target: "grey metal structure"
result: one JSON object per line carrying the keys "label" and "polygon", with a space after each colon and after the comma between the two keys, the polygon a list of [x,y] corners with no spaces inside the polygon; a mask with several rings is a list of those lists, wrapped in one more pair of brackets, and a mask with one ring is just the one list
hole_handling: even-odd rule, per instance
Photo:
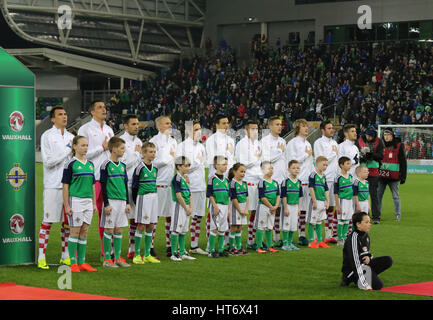
{"label": "grey metal structure", "polygon": [[[204,39],[203,29],[206,6],[206,0],[0,0],[1,11],[10,27],[21,37],[28,41],[57,49],[72,51],[81,55],[108,59],[112,61],[125,63],[152,70],[169,67],[173,60],[178,58],[182,48],[192,48],[203,47]],[[59,29],[57,22],[60,18],[64,18],[65,11],[58,12],[59,7],[64,5],[69,6],[71,15],[71,28]]]}
{"label": "grey metal structure", "polygon": [[36,69],[36,68],[50,70],[61,69],[61,72],[65,73],[69,71],[68,67],[95,72],[99,74],[103,74],[137,80],[145,80],[146,78],[155,76],[155,73],[149,71],[100,60],[79,55],[64,52],[60,50],[56,50],[48,48],[29,48],[27,49],[6,49],[7,52],[15,56],[26,64],[29,68]]}

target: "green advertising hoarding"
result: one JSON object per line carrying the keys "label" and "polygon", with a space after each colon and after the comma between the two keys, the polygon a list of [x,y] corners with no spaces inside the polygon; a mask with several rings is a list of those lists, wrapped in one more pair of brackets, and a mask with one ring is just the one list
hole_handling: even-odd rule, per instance
{"label": "green advertising hoarding", "polygon": [[34,103],[35,99],[34,74],[0,47],[0,172],[2,176],[0,186],[2,205],[0,212],[0,265],[6,265],[34,263],[35,259],[35,216],[36,212],[35,205],[35,110]]}

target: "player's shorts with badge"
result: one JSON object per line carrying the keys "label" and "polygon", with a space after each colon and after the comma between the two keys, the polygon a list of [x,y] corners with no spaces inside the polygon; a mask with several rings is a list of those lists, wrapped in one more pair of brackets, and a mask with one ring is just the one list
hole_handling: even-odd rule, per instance
{"label": "player's shorts with badge", "polygon": [[317,209],[313,209],[313,202],[311,198],[310,200],[310,204],[307,215],[307,222],[313,224],[320,224],[321,222],[327,218],[325,206],[325,201],[317,200],[316,201],[317,205]]}
{"label": "player's shorts with badge", "polygon": [[52,223],[63,222],[64,220],[63,200],[62,189],[44,189],[43,194],[43,211],[44,213],[43,218],[43,222]]}
{"label": "player's shorts with badge", "polygon": [[136,223],[145,224],[152,224],[158,222],[158,212],[159,201],[157,193],[150,193],[143,195],[137,195],[136,206],[135,208],[134,219]]}
{"label": "player's shorts with badge", "polygon": [[180,234],[184,234],[188,232],[189,228],[189,226],[190,216],[186,216],[186,212],[182,206],[177,202],[172,202],[172,210],[171,223],[170,230],[171,232],[175,232]]}
{"label": "player's shorts with badge", "polygon": [[93,198],[89,198],[69,197],[69,204],[73,212],[71,216],[68,215],[68,222],[70,227],[81,227],[83,224],[83,222],[90,225],[92,220],[93,214]]}
{"label": "player's shorts with badge", "polygon": [[289,215],[287,218],[284,214],[284,210],[281,210],[280,215],[280,227],[281,227],[283,231],[290,231],[294,232],[298,230],[298,213],[299,205],[297,204],[288,204],[287,206],[289,211]]}
{"label": "player's shorts with badge", "polygon": [[216,203],[219,209],[220,210],[218,215],[215,215],[214,207],[211,203],[209,209],[210,221],[210,230],[218,230],[219,232],[223,232],[227,231],[229,227],[228,224],[228,205],[220,204]]}
{"label": "player's shorts with badge", "polygon": [[201,216],[201,217],[205,216],[206,204],[206,193],[205,191],[202,191],[198,192],[191,192],[191,196],[193,203],[193,209],[192,216]]}
{"label": "player's shorts with badge", "polygon": [[[248,224],[247,217],[248,216],[240,214],[233,203],[232,201],[231,203],[231,212],[229,218],[230,225],[246,225]],[[243,210],[246,208],[246,202],[242,203],[239,203],[240,208]]]}
{"label": "player's shorts with badge", "polygon": [[103,207],[101,217],[100,223],[100,227],[109,229],[116,228],[122,228],[128,226],[128,221],[127,216],[125,211],[126,205],[126,201],[124,200],[109,199],[109,205],[112,209],[111,213],[108,216],[105,212],[105,207]]}
{"label": "player's shorts with badge", "polygon": [[340,199],[342,198],[339,199],[340,203],[340,212],[337,217],[337,219],[344,220],[351,220],[353,215],[354,211],[353,199]]}
{"label": "player's shorts with badge", "polygon": [[274,226],[275,218],[275,214],[271,214],[269,209],[266,205],[262,204],[258,204],[256,211],[254,225],[256,229],[261,230],[273,230]]}

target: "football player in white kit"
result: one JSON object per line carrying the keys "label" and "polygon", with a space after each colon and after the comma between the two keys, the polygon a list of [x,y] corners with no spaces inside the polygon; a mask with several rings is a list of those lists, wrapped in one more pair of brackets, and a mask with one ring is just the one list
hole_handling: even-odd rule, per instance
{"label": "football player in white kit", "polygon": [[316,159],[320,156],[323,156],[328,159],[328,166],[324,173],[327,181],[330,196],[329,199],[329,206],[326,212],[327,216],[325,223],[325,243],[337,243],[337,239],[333,236],[334,228],[336,234],[336,226],[337,222],[336,215],[334,218],[334,211],[335,201],[333,187],[334,189],[334,182],[338,166],[338,143],[333,139],[334,133],[333,125],[329,120],[321,121],[320,128],[323,136],[314,142],[314,155]]}
{"label": "football player in white kit", "polygon": [[[356,169],[360,164],[360,152],[356,144],[357,136],[356,125],[352,124],[346,124],[343,128],[345,139],[343,142],[338,145],[338,159],[344,156],[349,158],[351,161],[351,167],[349,173],[354,179],[357,178],[356,173]],[[352,224],[350,220],[349,225],[349,232],[353,231],[352,230]],[[341,171],[339,167],[337,172],[339,175]],[[355,202],[353,199],[353,204],[355,207]]]}
{"label": "football player in white kit", "polygon": [[201,126],[199,121],[195,120],[196,121],[187,121],[185,124],[185,129],[186,139],[178,145],[176,152],[176,158],[183,156],[187,157],[189,160],[191,165],[188,172],[185,176],[188,178],[193,204],[192,220],[190,225],[191,243],[190,253],[208,255],[205,251],[199,247],[199,239],[201,231],[201,221],[204,215],[205,217],[206,201],[205,161],[206,157],[205,148],[200,142],[201,138]]}
{"label": "football player in white kit", "polygon": [[45,255],[52,223],[62,222],[61,228],[62,248],[62,255],[60,261],[61,264],[70,265],[70,261],[67,243],[68,243],[69,227],[65,221],[63,213],[62,182],[63,170],[65,161],[71,158],[71,149],[74,136],[66,130],[67,120],[67,114],[63,106],[56,106],[50,112],[50,119],[53,124],[53,127],[44,132],[41,137],[41,151],[43,166],[43,181],[44,185],[43,200],[43,217],[39,234],[39,245],[38,268],[45,269],[50,269],[47,264]]}
{"label": "football player in white kit", "polygon": [[[215,118],[215,127],[216,129],[215,133],[209,136],[206,141],[206,166],[209,168],[208,173],[208,179],[211,179],[215,175],[216,169],[215,171],[214,160],[215,156],[221,156],[227,158],[227,168],[223,175],[227,179],[229,170],[234,164],[234,160],[235,142],[231,137],[227,135],[227,131],[229,127],[229,122],[228,117],[222,114],[218,114]],[[206,220],[206,227],[207,237],[209,237],[210,227],[210,218],[209,213]],[[227,230],[226,238],[225,242],[229,241],[228,240],[228,232]],[[210,206],[210,202],[208,202],[208,206]]]}
{"label": "football player in white kit", "polygon": [[214,158],[216,156],[223,156],[227,157],[228,161],[227,169],[224,176],[227,177],[229,169],[233,166],[234,160],[235,142],[231,137],[227,135],[227,131],[229,127],[229,121],[226,115],[219,114],[215,118],[215,123],[216,129],[215,133],[209,136],[206,141],[206,148],[207,164],[209,168],[208,178],[213,177],[214,173],[215,175]]}
{"label": "football player in white kit", "polygon": [[303,190],[303,196],[300,201],[299,233],[298,243],[302,245],[308,245],[308,241],[305,237],[306,214],[311,198],[309,193],[308,184],[310,173],[314,171],[313,158],[313,151],[310,143],[306,140],[309,131],[308,122],[304,119],[297,119],[293,125],[295,137],[287,143],[287,158],[289,162],[292,160],[297,160],[300,165],[300,173],[298,178],[301,182]]}
{"label": "football player in white kit", "polygon": [[81,126],[78,131],[78,135],[86,137],[88,140],[88,151],[85,157],[94,164],[96,184],[95,185],[96,203],[98,211],[98,228],[101,244],[101,260],[105,261],[103,246],[104,228],[100,227],[100,220],[102,212],[103,202],[100,180],[100,166],[104,161],[109,159],[110,155],[108,148],[108,142],[114,135],[113,130],[105,122],[107,114],[105,103],[99,100],[96,100],[91,103],[90,110],[92,117],[91,121]]}
{"label": "football player in white kit", "polygon": [[246,132],[246,136],[241,139],[237,144],[235,150],[235,157],[236,161],[245,165],[246,171],[245,176],[243,180],[247,183],[248,188],[248,192],[250,216],[248,226],[248,237],[247,248],[254,249],[255,251],[255,237],[254,226],[255,214],[258,203],[258,184],[263,177],[262,171],[260,167],[262,154],[260,142],[258,139],[258,122],[253,120],[248,120],[245,128]]}
{"label": "football player in white kit", "polygon": [[[171,136],[172,132],[172,124],[169,116],[161,116],[156,119],[156,125],[159,132],[156,136],[152,137],[149,141],[155,144],[156,148],[156,157],[153,163],[158,170],[157,181],[157,188],[159,217],[165,217],[166,254],[169,258],[172,255],[171,250],[170,227],[171,223],[171,193],[170,184],[173,177],[175,166],[175,160],[177,145],[176,140]],[[154,224],[154,233],[156,229],[156,224]]]}
{"label": "football player in white kit", "polygon": [[[351,161],[351,167],[349,172],[355,179],[356,175],[355,169],[359,166],[360,156],[359,149],[355,144],[357,137],[356,125],[352,124],[346,124],[343,128],[345,138],[344,142],[340,143],[338,146],[338,159],[344,156],[348,157]],[[341,172],[339,168],[337,173]]]}
{"label": "football player in white kit", "polygon": [[[126,165],[128,180],[128,198],[130,199],[131,213],[135,213],[135,205],[132,199],[132,179],[135,168],[139,165],[142,159],[141,153],[142,141],[137,137],[139,130],[139,121],[137,115],[133,114],[128,114],[123,119],[123,124],[125,131],[125,133],[119,137],[125,141],[125,152],[123,156],[120,160],[122,162]],[[135,256],[135,234],[137,227],[137,225],[134,219],[129,218],[129,238],[128,259],[133,259]]]}
{"label": "football player in white kit", "polygon": [[[278,182],[280,189],[282,183],[287,179],[288,175],[287,167],[288,163],[286,155],[286,141],[280,136],[282,129],[282,121],[279,116],[273,116],[269,118],[268,125],[270,132],[269,134],[262,138],[260,143],[262,148],[262,161],[268,161],[272,163],[273,167],[273,172],[272,179]],[[274,239],[277,243],[276,246],[281,248],[282,242],[280,239],[280,213],[281,207],[279,206],[276,212],[274,226]]]}

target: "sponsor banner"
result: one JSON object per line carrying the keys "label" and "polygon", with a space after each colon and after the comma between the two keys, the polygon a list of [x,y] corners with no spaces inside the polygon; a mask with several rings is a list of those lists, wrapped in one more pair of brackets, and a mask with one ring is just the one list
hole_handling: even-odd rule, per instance
{"label": "sponsor banner", "polygon": [[408,165],[407,172],[410,173],[432,174],[433,174],[433,160],[427,160],[423,159],[421,160],[408,160]]}
{"label": "sponsor banner", "polygon": [[0,158],[0,171],[1,175],[0,190],[3,201],[0,213],[0,265],[31,263],[35,262],[35,153],[34,134],[35,130],[34,81],[34,75],[19,62],[0,48],[0,99],[0,150],[2,150]]}

